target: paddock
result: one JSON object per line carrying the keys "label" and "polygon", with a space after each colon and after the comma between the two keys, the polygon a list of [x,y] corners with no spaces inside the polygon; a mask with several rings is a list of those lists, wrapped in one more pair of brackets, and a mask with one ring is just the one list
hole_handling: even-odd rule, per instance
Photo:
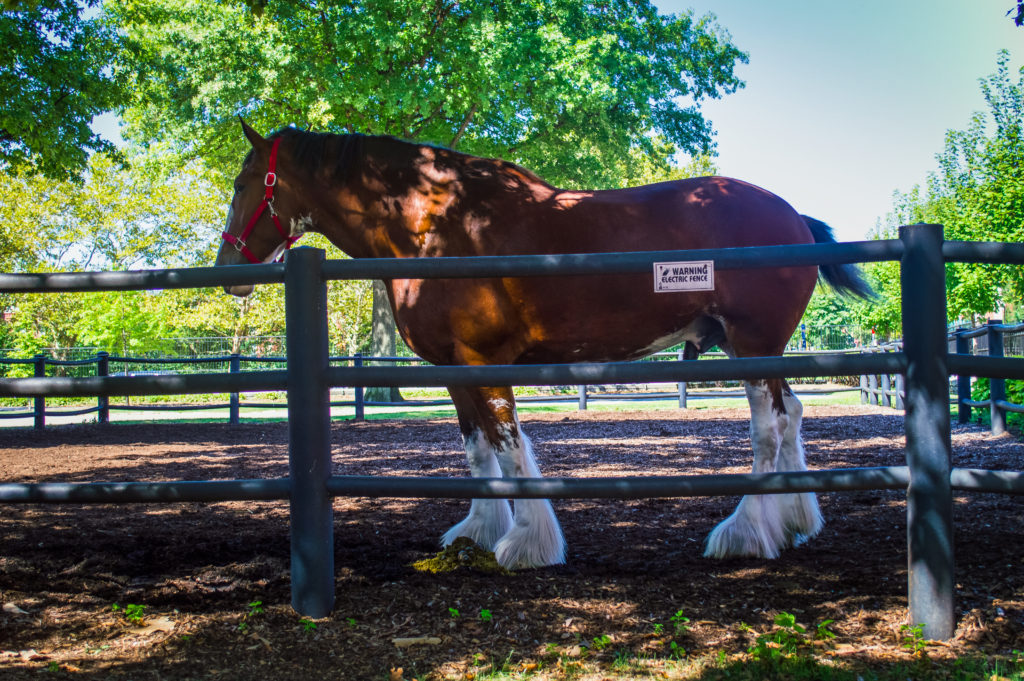
{"label": "paddock", "polygon": [[[566,565],[499,576],[465,567],[437,575],[416,570],[411,564],[437,553],[439,531],[465,513],[468,500],[337,498],[333,500],[336,568],[335,609],[329,617],[305,625],[290,605],[288,501],[105,505],[19,505],[6,507],[0,529],[0,668],[7,679],[35,678],[46,668],[80,672],[80,678],[295,678],[388,679],[390,669],[404,668],[404,678],[459,679],[505,664],[511,669],[555,669],[583,660],[592,665],[632,664],[637,674],[673,674],[672,641],[686,649],[689,660],[721,651],[729,655],[746,651],[779,612],[789,612],[808,628],[830,619],[837,638],[821,664],[871,658],[884,666],[910,663],[905,641],[907,567],[905,490],[822,493],[825,528],[817,538],[775,560],[701,558],[703,537],[735,506],[735,497],[555,501],[571,547]],[[287,424],[151,424],[0,430],[0,480],[62,482],[255,479],[288,475]],[[664,476],[748,472],[750,463],[747,408],[524,414],[544,468],[553,477]],[[1011,655],[1024,635],[1024,498],[955,492],[956,630],[954,639],[929,651],[932,656]],[[330,433],[333,475],[467,477],[455,419],[332,423]],[[808,407],[803,431],[811,468],[899,466],[905,462],[903,415],[885,407],[865,406]],[[952,425],[953,464],[964,468],[1019,469],[1024,446],[1016,436],[994,436],[974,423]],[[111,609],[113,605],[143,604],[152,632],[138,631]],[[689,619],[687,632],[672,636],[670,619],[678,611]],[[403,648],[393,642],[402,638],[440,641]],[[257,600],[265,612],[251,614]]]}
{"label": "paddock", "polygon": [[[954,529],[955,498],[963,491],[1021,494],[1024,479],[1015,460],[984,462],[985,468],[971,468],[967,459],[954,462],[948,408],[949,374],[1024,379],[1024,369],[1018,359],[947,354],[943,262],[1024,263],[1024,248],[1019,244],[944,242],[939,224],[901,227],[899,239],[856,243],[659,252],[527,256],[324,261],[324,251],[297,248],[283,264],[129,272],[0,275],[0,291],[23,292],[148,289],[285,282],[288,370],[178,376],[0,379],[0,393],[14,397],[141,395],[288,389],[288,476],[209,480],[69,482],[5,482],[0,485],[0,500],[13,503],[174,503],[288,499],[292,606],[307,634],[316,630],[315,620],[333,616],[342,575],[335,572],[335,497],[467,498],[646,499],[810,491],[899,490],[905,494],[906,575],[897,581],[906,586],[911,645],[918,653],[925,640],[953,641],[964,614],[954,599],[961,584],[953,552],[961,533],[977,532],[981,508],[962,514],[969,527]],[[671,476],[583,477],[454,479],[444,476],[334,475],[328,395],[330,386],[415,386],[544,385],[648,382],[656,378],[686,381],[896,373],[906,375],[906,412],[903,418],[903,455],[890,466],[824,468],[805,472]],[[327,353],[326,280],[345,278],[421,278],[570,275],[604,272],[650,272],[651,263],[705,257],[721,269],[900,260],[904,350],[882,355],[741,358],[726,362],[590,363],[528,366],[331,367]],[[576,631],[577,642],[596,658],[614,639],[602,633],[589,643]],[[388,518],[402,520],[426,502],[404,502]],[[778,573],[767,571],[744,582],[752,587],[774,584]],[[442,646],[442,637],[400,637],[400,641]],[[854,551],[860,558],[883,549],[860,541]],[[218,547],[236,542],[240,532],[226,527]],[[707,568],[693,566],[682,571],[688,586],[700,585],[690,574]],[[5,617],[30,614],[17,604],[5,605]],[[263,614],[263,600],[249,601],[253,620]],[[598,537],[619,526],[589,525]],[[283,571],[279,565],[266,571],[265,584]],[[870,584],[889,581],[885,573],[874,572]],[[863,523],[881,515],[875,508],[865,511]],[[681,658],[680,643],[673,639],[672,659]],[[744,635],[755,630],[742,621],[735,625]],[[459,608],[449,605],[449,617],[458,621]],[[1005,623],[1005,608],[1000,604],[994,612]],[[616,591],[614,580],[595,588]],[[899,537],[897,522],[885,541]],[[22,657],[30,661],[39,655],[28,649]],[[877,496],[878,504],[889,508],[893,502]],[[677,638],[693,627],[674,628]],[[270,644],[257,634],[255,646]],[[240,632],[251,624],[243,615]],[[79,527],[66,519],[62,529]],[[345,621],[356,629],[357,617]]]}

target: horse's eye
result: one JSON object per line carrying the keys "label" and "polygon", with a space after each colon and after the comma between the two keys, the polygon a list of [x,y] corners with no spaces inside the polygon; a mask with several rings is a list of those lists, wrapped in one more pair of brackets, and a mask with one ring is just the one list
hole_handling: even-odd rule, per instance
{"label": "horse's eye", "polygon": [[236,194],[242,192],[244,189],[245,185],[241,184],[236,184],[234,188],[234,190]]}

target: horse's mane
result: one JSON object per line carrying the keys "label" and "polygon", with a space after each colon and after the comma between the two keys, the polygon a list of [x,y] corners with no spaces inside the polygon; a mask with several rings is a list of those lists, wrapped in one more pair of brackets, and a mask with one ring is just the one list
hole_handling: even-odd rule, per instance
{"label": "horse's mane", "polygon": [[359,164],[362,157],[367,151],[367,143],[371,141],[412,149],[426,147],[443,152],[472,175],[488,175],[492,173],[479,173],[483,166],[503,170],[511,170],[539,183],[548,184],[544,180],[528,169],[507,161],[474,156],[439,145],[407,141],[391,136],[366,135],[359,133],[338,134],[307,131],[288,126],[271,133],[267,139],[280,138],[288,143],[293,157],[299,164],[309,169],[315,174],[323,173],[332,180],[344,181]]}
{"label": "horse's mane", "polygon": [[269,134],[268,139],[280,138],[288,143],[293,158],[302,166],[307,168],[316,175],[323,173],[332,180],[344,180],[356,165],[352,161],[361,154],[365,136],[359,133],[337,134],[306,131],[289,126]]}

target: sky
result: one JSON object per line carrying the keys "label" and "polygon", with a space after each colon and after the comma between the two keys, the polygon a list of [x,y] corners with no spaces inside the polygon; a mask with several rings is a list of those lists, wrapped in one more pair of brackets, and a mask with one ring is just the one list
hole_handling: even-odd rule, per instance
{"label": "sky", "polygon": [[934,156],[942,151],[946,131],[967,129],[973,113],[987,110],[978,80],[995,72],[998,50],[1009,49],[1014,74],[1024,61],[1024,28],[1017,28],[1006,13],[1016,3],[1011,0],[653,0],[663,15],[692,9],[698,17],[711,12],[750,61],[736,70],[747,87],[729,96],[703,104],[702,111],[717,131],[717,164],[721,173],[757,184],[783,197],[799,211],[829,223],[840,241],[860,241],[893,208],[893,193],[921,185],[938,166]]}

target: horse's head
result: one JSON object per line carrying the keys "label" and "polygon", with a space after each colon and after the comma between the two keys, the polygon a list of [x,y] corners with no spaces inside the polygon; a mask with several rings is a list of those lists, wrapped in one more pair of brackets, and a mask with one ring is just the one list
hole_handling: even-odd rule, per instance
{"label": "horse's head", "polygon": [[[223,239],[215,265],[228,265],[272,262],[299,238],[303,224],[298,207],[296,192],[296,178],[279,174],[281,137],[264,138],[242,120],[243,131],[252,146],[234,183],[234,193],[228,213]],[[245,296],[253,291],[253,285],[224,286],[227,292],[237,296]]]}

